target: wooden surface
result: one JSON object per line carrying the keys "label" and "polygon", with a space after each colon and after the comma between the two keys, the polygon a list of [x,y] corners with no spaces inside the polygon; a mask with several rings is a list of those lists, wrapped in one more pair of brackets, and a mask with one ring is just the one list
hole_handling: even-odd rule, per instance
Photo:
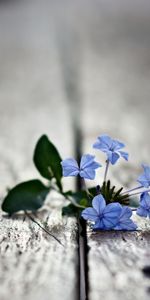
{"label": "wooden surface", "polygon": [[[75,220],[71,219],[62,219],[61,214],[61,210],[56,209],[51,204],[41,212],[37,214],[37,220],[41,222],[52,233],[58,238],[64,246],[60,244],[46,233],[45,233],[35,224],[26,217],[22,216],[22,215],[14,217],[12,219],[5,216],[1,212],[0,221],[1,228],[0,237],[0,283],[1,287],[0,292],[0,299],[8,300],[11,296],[14,299],[33,299],[33,297],[40,300],[41,299],[78,299],[78,259],[77,236],[77,225]],[[51,197],[48,202],[51,203],[54,199]]]}
{"label": "wooden surface", "polygon": [[[141,224],[141,230],[134,232],[102,232],[92,233],[88,232],[88,244],[89,250],[88,255],[89,277],[89,300],[96,300],[102,298],[110,300],[117,299],[115,300],[122,299],[128,300],[133,299],[149,299],[150,285],[149,272],[145,275],[144,271],[149,267],[150,251],[150,225],[148,221],[147,224]],[[137,223],[140,224],[140,218],[138,218]]]}
{"label": "wooden surface", "polygon": [[[141,162],[149,163],[150,143],[148,130],[149,126],[149,118],[150,108],[148,76],[150,69],[149,59],[150,41],[147,33],[150,32],[150,14],[148,2],[144,1],[142,10],[133,0],[130,4],[126,1],[126,8],[121,4],[115,9],[115,3],[113,12],[110,7],[110,1],[106,1],[103,7],[101,1],[99,1],[101,12],[97,10],[97,18],[92,19],[91,34],[87,43],[87,47],[84,58],[85,65],[83,71],[83,89],[84,91],[82,117],[82,127],[84,139],[84,153],[90,153],[95,154],[97,159],[104,165],[104,154],[92,149],[92,145],[95,141],[97,136],[103,133],[107,133],[111,136],[119,139],[125,142],[127,151],[129,152],[129,162],[127,163],[122,160],[115,165],[110,167],[109,176],[117,186],[123,185],[127,188],[134,187],[139,173],[141,173]],[[101,299],[116,300],[120,299],[127,300],[134,299],[145,300],[150,298],[150,281],[149,272],[146,277],[143,269],[149,270],[150,262],[150,225],[149,221],[141,223],[140,218],[137,218],[137,222],[140,227],[140,231],[131,233],[115,232],[105,232],[91,233],[87,228],[88,259],[88,278],[89,300],[97,300]],[[99,169],[96,181],[98,185],[103,180],[104,170]],[[96,30],[96,22],[99,30]]]}
{"label": "wooden surface", "polygon": [[[83,152],[96,154],[97,159],[103,162],[104,156],[93,150],[91,146],[99,134],[107,133],[125,142],[130,155],[130,160],[128,164],[122,161],[115,167],[110,169],[109,175],[113,177],[114,183],[123,184],[127,187],[132,187],[141,169],[141,162],[149,163],[150,146],[148,129],[149,123],[150,102],[149,98],[150,90],[149,80],[150,66],[150,6],[148,0],[139,1],[135,0],[123,2],[117,0],[113,1],[67,0],[58,1],[41,0],[4,1],[0,0],[0,154],[1,158],[0,169],[0,198],[3,199],[7,189],[20,181],[40,177],[32,164],[32,155],[35,143],[41,134],[46,133],[58,147],[63,158],[74,155],[74,150],[72,126],[76,123],[76,129],[82,128],[82,134]],[[11,296],[14,300],[25,299],[79,299],[79,290],[83,300],[85,295],[81,292],[84,285],[83,281],[79,288],[79,261],[77,236],[78,232],[76,219],[62,219],[60,215],[63,202],[55,194],[47,202],[43,211],[38,213],[38,219],[45,221],[50,231],[58,237],[65,247],[63,247],[40,230],[37,225],[21,215],[13,219],[8,219],[1,211],[0,220],[0,299],[8,300]],[[150,284],[149,278],[145,276],[142,270],[149,262],[149,225],[141,224],[141,232],[127,233],[95,233],[87,232],[89,249],[88,256],[88,264],[89,300],[106,299],[128,299],[147,300],[149,296]],[[73,186],[73,181],[64,179],[64,184],[66,188]],[[103,179],[103,172],[99,171],[99,178]],[[82,250],[79,256],[84,258]],[[82,273],[84,278],[84,269]]]}
{"label": "wooden surface", "polygon": [[[37,139],[45,132],[57,146],[63,158],[73,154],[73,138],[68,105],[62,92],[59,60],[52,34],[49,40],[49,27],[39,24],[40,10],[34,11],[35,1],[27,1],[13,2],[0,3],[0,34],[1,38],[0,69],[0,154],[1,158],[0,169],[0,196],[2,200],[6,193],[6,189],[11,187],[23,180],[40,177],[33,164],[32,159],[33,152]],[[72,218],[61,218],[61,208],[65,202],[57,195],[51,195],[42,211],[38,213],[37,218],[53,234],[60,239],[64,246],[60,245],[57,241],[42,231],[39,227],[26,217],[20,215],[9,219],[4,212],[0,211],[0,300],[7,300],[11,298],[15,300],[26,299],[66,299],[78,299],[79,291],[79,275],[78,241],[77,221]],[[72,185],[72,180],[69,180],[69,189]],[[68,188],[67,179],[63,184]],[[34,24],[31,23],[34,18]]]}

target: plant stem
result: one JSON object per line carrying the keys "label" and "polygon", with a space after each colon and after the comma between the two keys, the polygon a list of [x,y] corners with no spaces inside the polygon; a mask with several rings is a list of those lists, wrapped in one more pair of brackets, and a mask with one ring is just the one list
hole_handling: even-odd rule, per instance
{"label": "plant stem", "polygon": [[132,194],[129,194],[128,197],[134,196],[145,192],[150,192],[150,188],[149,190],[145,190],[141,192],[137,192]]}
{"label": "plant stem", "polygon": [[55,186],[53,186],[52,189],[57,192],[62,196],[64,197],[68,200],[76,207],[81,208],[85,208],[85,206],[80,205],[77,203],[76,202],[73,198],[73,197],[65,195],[63,195],[65,194],[55,188]]}
{"label": "plant stem", "polygon": [[87,195],[91,197],[91,196],[94,197],[92,195],[89,191],[86,185],[85,179],[83,177],[82,180],[82,185],[84,190],[86,191]]}
{"label": "plant stem", "polygon": [[52,234],[37,221],[29,214],[27,213],[29,212],[25,211],[25,215],[32,221],[36,224],[44,231],[50,236],[54,238],[58,243],[64,247],[64,246],[58,238]]}
{"label": "plant stem", "polygon": [[84,190],[88,193],[89,193],[88,189],[86,185],[85,179],[83,177],[82,180],[82,186]]}
{"label": "plant stem", "polygon": [[79,204],[72,198],[74,197],[69,196],[65,196],[65,198],[71,202],[74,206],[80,208],[84,208],[85,210],[86,207]]}
{"label": "plant stem", "polygon": [[107,173],[108,173],[109,164],[109,160],[107,160],[106,163],[106,167],[104,175],[104,182],[106,182]]}
{"label": "plant stem", "polygon": [[121,195],[130,193],[130,192],[143,188],[143,186],[139,186],[134,188],[133,188],[127,191],[121,193]]}

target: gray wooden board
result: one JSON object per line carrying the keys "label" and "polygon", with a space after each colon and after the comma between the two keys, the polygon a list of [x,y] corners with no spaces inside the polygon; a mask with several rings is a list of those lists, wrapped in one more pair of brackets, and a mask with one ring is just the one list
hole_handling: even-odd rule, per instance
{"label": "gray wooden board", "polygon": [[[0,53],[0,153],[1,160],[0,167],[0,196],[2,201],[7,189],[22,181],[40,177],[32,162],[33,149],[38,138],[44,133],[56,144],[63,158],[71,156],[73,152],[73,138],[68,103],[66,103],[61,81],[61,74],[58,55],[54,40],[51,19],[41,8],[37,1],[6,1],[6,3],[0,1],[0,36],[1,40]],[[11,298],[15,300],[24,299],[66,299],[78,299],[78,261],[77,224],[75,218],[61,218],[61,209],[65,201],[57,195],[51,195],[42,210],[38,213],[37,217],[42,223],[47,224],[49,230],[62,241],[64,248],[55,240],[43,232],[39,227],[26,217],[21,215],[8,218],[4,212],[0,211],[0,300],[6,300]],[[64,185],[66,189],[72,187],[74,182],[65,180]]]}
{"label": "gray wooden board", "polygon": [[[143,269],[149,265],[150,253],[150,225],[148,221],[147,224],[141,224],[141,230],[133,232],[100,232],[94,233],[88,232],[88,242],[89,250],[88,254],[89,280],[89,300],[107,299],[110,300],[117,299],[115,300],[121,299],[128,300],[132,299],[143,300],[149,299],[150,285],[150,279],[144,275]],[[140,221],[138,218],[137,222],[139,225]]]}
{"label": "gray wooden board", "polygon": [[[149,20],[150,7],[147,1],[144,1],[142,11],[139,2],[132,1],[133,6],[127,1],[125,7],[117,1],[113,2],[114,9],[111,8],[111,1],[102,2],[98,2],[95,20],[92,15],[96,8],[95,5],[89,14],[91,21],[91,25],[90,29],[92,34],[86,40],[87,47],[84,57],[84,66],[82,75],[84,79],[83,85],[82,118],[82,124],[84,140],[84,153],[90,153],[96,155],[96,159],[104,165],[105,159],[105,155],[99,151],[92,150],[92,145],[95,141],[98,135],[105,133],[124,142],[129,153],[129,161],[127,164],[123,159],[114,166],[110,166],[108,175],[117,186],[123,185],[127,188],[134,187],[136,183],[137,176],[142,172],[141,163],[150,163],[149,152],[150,154],[149,127],[149,116],[150,108],[148,75],[150,70],[149,59],[150,42],[149,38],[150,30],[150,18]],[[125,233],[121,232],[105,232],[91,233],[88,229],[87,236],[89,249],[88,258],[89,300],[108,299],[108,300],[119,299],[127,300],[128,299],[149,299],[150,283],[150,279],[144,275],[142,268],[150,265],[150,227],[149,222],[143,221],[140,232]],[[96,184],[100,184],[104,176],[104,167],[97,172]],[[89,180],[86,184],[93,185]],[[141,223],[138,217],[137,224]]]}
{"label": "gray wooden board", "polygon": [[[1,41],[0,52],[0,131],[1,138],[0,149],[1,160],[0,169],[1,177],[0,198],[4,196],[6,189],[21,180],[27,180],[33,176],[38,178],[38,174],[31,163],[32,158],[31,154],[37,139],[44,131],[58,146],[63,157],[71,156],[73,152],[72,144],[71,125],[68,116],[70,112],[69,107],[64,100],[66,98],[69,103],[76,100],[74,107],[79,125],[81,118],[84,140],[84,151],[92,152],[91,145],[97,136],[103,132],[108,133],[125,141],[131,154],[131,164],[126,164],[122,162],[109,171],[115,183],[122,182],[127,186],[132,185],[135,180],[140,169],[140,161],[148,162],[150,149],[147,130],[149,123],[148,117],[150,108],[149,93],[149,21],[149,14],[150,6],[148,0],[121,2],[117,0],[113,1],[113,6],[111,0],[93,2],[85,0],[42,1],[42,6],[40,0],[0,1],[0,37]],[[51,286],[60,299],[61,291],[64,290],[64,278],[76,278],[78,261],[77,256],[77,244],[75,239],[76,225],[72,219],[67,220],[67,231],[60,230],[59,234],[53,229],[62,241],[67,238],[66,255],[60,245],[44,234],[33,224],[21,217],[13,222],[1,216],[1,222],[6,224],[6,231],[11,229],[11,235],[1,242],[4,264],[1,280],[1,291],[3,299],[10,299],[10,292],[14,299],[22,297],[47,297]],[[110,245],[107,241],[108,234],[89,236],[88,242],[91,247],[89,254],[89,270],[90,296],[92,300],[96,297],[100,298],[99,283],[99,273],[97,266],[104,266],[100,261],[101,254],[95,261],[92,253],[96,256],[96,246],[99,250],[99,239],[103,237],[111,262],[117,260],[116,256],[111,256]],[[135,242],[135,235],[127,236],[127,245],[133,237],[132,248],[137,250],[137,257],[142,252],[140,266],[136,265],[137,282],[133,281],[133,290],[138,285],[139,294],[144,295],[148,281],[141,274],[139,270],[146,262],[147,254],[142,249],[142,239],[139,243],[139,248]],[[28,276],[25,282],[20,274],[24,274],[25,268],[24,261],[30,261],[32,250],[36,260],[32,271],[28,268]],[[26,236],[22,234],[24,250],[20,250],[21,244],[17,247],[14,243],[16,231],[20,231],[20,226],[26,229]],[[74,298],[75,294],[76,281],[71,280],[66,295]],[[60,221],[58,209],[54,209],[54,222],[63,228],[64,221]],[[125,260],[123,260],[122,274],[129,283],[128,271]],[[37,243],[32,243],[32,239],[26,244],[26,240],[32,236],[38,230]],[[48,255],[45,259],[44,250],[55,259],[49,262],[49,270],[47,266]],[[113,284],[113,278],[108,271],[105,280]],[[39,218],[46,218],[48,213],[46,207],[44,211],[39,214]],[[68,246],[70,260],[68,273],[66,267]],[[53,266],[54,280],[46,276]],[[36,252],[40,239],[45,246],[40,250]],[[18,277],[14,277],[13,270],[17,272],[16,267],[19,260],[19,266]],[[57,251],[64,257],[60,267]],[[144,233],[144,245],[148,244],[148,235]],[[125,242],[118,233],[118,239],[122,246]],[[29,288],[33,277],[35,285],[33,290]],[[112,295],[119,295],[118,290],[112,290]],[[56,292],[54,281],[60,284]],[[47,223],[51,226],[52,213]],[[102,161],[103,156],[97,153],[97,157]],[[15,293],[13,281],[18,286]],[[118,253],[118,261],[120,262],[121,252]],[[113,249],[118,247],[114,240]],[[63,276],[57,277],[63,269]],[[62,199],[57,206],[62,206]],[[99,172],[101,180],[104,175]],[[129,297],[132,295],[130,288]],[[66,179],[64,184],[68,186]],[[16,223],[16,229],[12,227]],[[127,251],[127,257],[131,254]],[[41,270],[39,278],[37,274]],[[10,274],[9,263],[12,275]],[[24,281],[25,285],[21,290]],[[7,284],[7,275],[9,280]]]}
{"label": "gray wooden board", "polygon": [[[0,271],[0,299],[3,300],[12,298],[15,299],[50,299],[78,299],[78,258],[77,235],[77,227],[76,220],[71,218],[63,218],[62,221],[60,206],[61,199],[54,198],[50,197],[49,202],[54,202],[54,206],[49,204],[45,209],[38,213],[35,219],[42,224],[54,235],[58,238],[64,246],[60,245],[57,241],[44,232],[35,224],[26,217],[19,215],[9,219],[2,212],[0,218]],[[56,210],[56,201],[59,201],[59,205]]]}

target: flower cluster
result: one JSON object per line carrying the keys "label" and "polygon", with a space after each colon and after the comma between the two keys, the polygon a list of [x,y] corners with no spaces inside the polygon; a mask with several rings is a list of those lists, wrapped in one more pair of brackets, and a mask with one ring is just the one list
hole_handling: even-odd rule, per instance
{"label": "flower cluster", "polygon": [[[97,138],[95,143],[93,144],[93,148],[100,150],[106,154],[106,166],[104,176],[104,180],[102,184],[96,188],[96,195],[92,195],[86,188],[87,193],[87,197],[90,197],[90,201],[88,201],[88,207],[82,207],[81,215],[85,220],[90,221],[92,226],[93,230],[136,230],[137,226],[132,219],[132,208],[125,205],[129,201],[130,197],[136,195],[140,195],[140,202],[136,212],[139,216],[144,217],[150,217],[150,197],[149,193],[150,181],[150,167],[146,165],[142,165],[143,169],[143,174],[138,177],[137,181],[140,185],[128,191],[124,192],[122,187],[116,191],[114,186],[111,186],[110,180],[107,181],[107,177],[109,165],[110,164],[114,165],[120,158],[124,158],[128,162],[128,153],[122,150],[125,146],[123,143],[117,140],[113,139],[107,135],[102,135]],[[82,156],[79,164],[75,159],[71,158],[66,159],[61,162],[64,177],[71,176],[80,176],[83,180],[85,179],[94,180],[96,174],[96,170],[103,165],[95,161],[95,156],[88,154]]]}
{"label": "flower cluster", "polygon": [[108,230],[106,229],[125,230],[135,230],[137,227],[131,219],[132,214],[132,210],[128,207],[126,206],[122,206],[118,203],[114,203],[106,205],[106,201],[102,195],[96,195],[92,201],[92,207],[87,208],[83,210],[82,215],[82,216],[85,220],[89,220],[94,222],[95,223],[93,227],[95,230],[99,229]]}

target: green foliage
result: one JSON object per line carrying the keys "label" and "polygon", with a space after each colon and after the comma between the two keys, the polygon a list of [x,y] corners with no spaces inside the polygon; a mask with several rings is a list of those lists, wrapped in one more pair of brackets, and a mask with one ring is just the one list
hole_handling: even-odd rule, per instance
{"label": "green foliage", "polygon": [[73,216],[79,216],[82,210],[87,207],[91,206],[92,204],[91,199],[92,201],[92,197],[89,197],[89,196],[85,190],[80,190],[82,191],[75,192],[69,191],[63,194],[65,197],[66,198],[72,202],[68,205],[63,207],[62,210],[62,215]]}
{"label": "green foliage", "polygon": [[27,181],[19,184],[9,191],[2,204],[2,210],[10,214],[10,215],[16,212],[21,210],[25,211],[27,210],[31,211],[35,211],[40,208],[43,204],[46,197],[49,191],[49,187],[48,189],[41,181],[37,180],[30,180],[32,181]]}
{"label": "green foliage", "polygon": [[86,207],[91,206],[92,195],[89,198],[89,196],[85,190],[80,190],[82,191],[74,192],[70,191],[62,194],[67,198],[70,199],[72,198],[75,203],[81,206]]}
{"label": "green foliage", "polygon": [[122,187],[118,190],[117,191],[115,186],[111,186],[111,183],[109,179],[108,181],[103,183],[102,187],[100,189],[100,193],[102,194],[106,201],[106,205],[107,204],[115,202],[119,202],[122,205],[129,205],[129,195],[127,194],[121,194],[121,193],[123,189],[123,187]]}
{"label": "green foliage", "polygon": [[91,198],[93,199],[98,193],[96,187],[91,187],[93,188],[89,188],[88,190]]}
{"label": "green foliage", "polygon": [[78,217],[80,213],[82,210],[83,209],[80,209],[71,203],[69,204],[68,205],[63,207],[62,210],[62,216],[74,216]]}
{"label": "green foliage", "polygon": [[38,141],[36,146],[35,148],[34,155],[33,159],[36,167],[42,176],[47,179],[50,180],[53,178],[57,179],[56,180],[56,182],[60,190],[62,191],[62,187],[61,182],[62,175],[61,160],[62,160],[56,148],[48,138],[46,135],[43,135]]}
{"label": "green foliage", "polygon": [[[62,215],[79,216],[81,212],[84,208],[92,206],[92,200],[99,192],[103,195],[107,203],[118,202],[124,205],[129,205],[129,194],[121,194],[123,188],[116,190],[116,186],[111,186],[110,180],[104,182],[98,192],[96,187],[89,188],[89,191],[83,190],[76,192],[69,191],[64,193],[63,192],[61,181],[62,177],[62,171],[61,162],[62,160],[58,151],[46,135],[42,135],[38,141],[36,145],[33,158],[35,166],[43,177],[49,180],[49,186],[51,186],[51,180],[55,178],[55,185],[52,187],[55,189],[62,195],[71,202],[70,204],[62,208]],[[45,201],[46,197],[50,190],[50,188],[46,187],[41,181],[37,180],[31,180],[19,184],[10,190],[9,191],[2,204],[2,210],[3,210],[11,215],[16,212],[21,210],[26,211],[35,211],[40,208],[41,208]]]}

